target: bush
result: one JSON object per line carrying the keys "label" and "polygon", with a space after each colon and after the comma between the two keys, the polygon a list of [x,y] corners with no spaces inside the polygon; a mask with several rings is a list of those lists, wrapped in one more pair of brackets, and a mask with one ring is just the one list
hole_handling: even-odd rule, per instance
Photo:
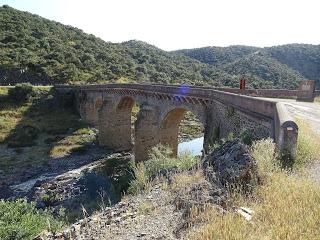
{"label": "bush", "polygon": [[194,166],[197,162],[198,158],[194,156],[192,156],[189,152],[185,152],[176,158],[172,157],[172,150],[169,148],[160,144],[155,147],[152,148],[149,155],[149,159],[144,163],[146,167],[147,173],[149,177],[153,176],[164,170],[169,169],[176,168],[180,170],[188,170]]}
{"label": "bush", "polygon": [[8,92],[9,98],[13,100],[13,101],[17,103],[21,103],[27,101],[33,96],[34,92],[33,86],[31,84],[27,83],[23,83],[21,84],[17,84],[14,88],[10,88]]}
{"label": "bush", "polygon": [[27,201],[23,199],[20,199],[15,201],[8,201],[0,200],[0,239],[5,240],[9,240],[13,239],[17,240],[22,239],[32,239],[45,229],[56,231],[62,227],[63,221],[53,218],[51,212],[36,209],[34,203],[27,203]]}
{"label": "bush", "polygon": [[240,137],[240,138],[244,144],[251,146],[253,142],[253,138],[252,135],[249,130],[245,130],[241,132]]}
{"label": "bush", "polygon": [[173,169],[185,171],[183,170],[189,170],[197,164],[198,158],[194,156],[187,152],[183,153],[182,155],[177,158],[172,157],[172,150],[169,148],[160,144],[152,148],[149,155],[149,159],[144,162],[135,164],[132,169],[134,173],[135,179],[130,182],[129,192],[134,194],[142,191],[146,189],[149,183],[149,181],[167,170]]}

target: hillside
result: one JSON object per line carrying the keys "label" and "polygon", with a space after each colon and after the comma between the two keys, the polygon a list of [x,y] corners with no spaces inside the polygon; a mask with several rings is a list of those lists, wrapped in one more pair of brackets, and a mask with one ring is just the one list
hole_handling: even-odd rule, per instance
{"label": "hillside", "polygon": [[278,46],[265,49],[273,58],[297,71],[305,77],[309,79],[316,80],[319,88],[320,88],[320,45],[300,44],[292,44],[288,45]]}
{"label": "hillside", "polygon": [[256,47],[244,46],[231,46],[229,47],[207,47],[191,49],[186,49],[174,51],[174,53],[181,55],[184,55],[189,57],[200,61],[200,62],[216,66],[221,66],[221,65],[229,63],[239,59],[260,49]]}
{"label": "hillside", "polygon": [[0,43],[1,47],[0,72],[0,84],[12,84],[25,81],[40,84],[67,83],[88,83],[114,81],[124,78],[120,81],[149,81],[163,83],[170,83],[183,82],[191,84],[217,84],[219,78],[229,78],[228,75],[212,67],[187,57],[174,55],[142,42],[136,41],[131,41],[118,44],[104,41],[92,35],[87,34],[78,29],[45,19],[29,13],[16,10],[4,5],[0,10],[0,26],[1,32]]}
{"label": "hillside", "polygon": [[[182,83],[197,85],[224,86],[238,87],[239,78],[243,75],[247,76],[248,87],[273,88],[288,88],[295,89],[299,81],[305,78],[318,79],[320,75],[319,64],[319,46],[315,51],[303,52],[298,45],[291,49],[291,45],[270,48],[270,52],[256,58],[256,51],[266,51],[260,48],[243,46],[219,47],[210,47],[170,52],[165,51],[144,42],[133,40],[121,43],[106,42],[101,39],[76,28],[45,19],[39,16],[26,12],[19,11],[4,4],[0,9],[0,85],[11,85],[22,82],[29,82],[35,84],[53,84],[60,83],[79,84],[117,82],[149,82],[173,84]],[[302,51],[297,59],[292,58]]]}
{"label": "hillside", "polygon": [[250,79],[253,83],[253,88],[272,88],[280,85],[284,88],[292,88],[292,86],[298,87],[298,83],[303,79],[303,76],[296,71],[281,63],[276,60],[265,54],[260,52],[257,52],[243,57],[238,59],[233,62],[226,64],[222,66],[223,70],[231,74],[238,75],[243,75],[246,79]]}
{"label": "hillside", "polygon": [[242,74],[246,75],[248,79],[252,79],[253,85],[255,87],[265,87],[260,84],[274,87],[280,84],[285,88],[291,88],[297,85],[298,82],[303,79],[309,79],[316,80],[319,87],[320,87],[320,45],[300,44],[290,44],[279,46],[262,48],[243,46],[217,47],[208,47],[193,49],[186,49],[174,51],[175,54],[184,55],[195,59],[207,64],[218,67],[222,69],[229,74]]}

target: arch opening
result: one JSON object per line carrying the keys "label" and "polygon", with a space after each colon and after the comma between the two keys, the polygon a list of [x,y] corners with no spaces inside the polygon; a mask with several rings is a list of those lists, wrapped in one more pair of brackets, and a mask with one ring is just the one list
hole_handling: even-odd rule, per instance
{"label": "arch opening", "polygon": [[199,119],[199,117],[191,111],[187,109],[181,108],[176,108],[167,113],[163,120],[161,124],[160,139],[160,143],[168,146],[172,149],[175,156],[182,152],[187,151],[194,155],[202,155],[204,136],[204,127],[203,123]]}

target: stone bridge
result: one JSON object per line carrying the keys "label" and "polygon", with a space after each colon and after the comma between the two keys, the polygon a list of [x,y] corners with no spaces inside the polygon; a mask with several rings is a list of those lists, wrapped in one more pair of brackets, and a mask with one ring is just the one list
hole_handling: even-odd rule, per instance
{"label": "stone bridge", "polygon": [[[235,136],[245,133],[253,139],[258,139],[270,137],[274,139],[281,151],[294,157],[296,150],[298,131],[297,125],[291,117],[283,104],[253,97],[246,96],[204,87],[169,85],[117,84],[108,84],[104,85],[93,85],[73,86],[61,85],[55,86],[58,91],[67,91],[72,90],[76,92],[78,110],[83,120],[98,127],[99,131],[99,144],[114,151],[134,150],[136,162],[147,159],[149,150],[154,146],[160,143],[170,146],[176,155],[177,153],[179,123],[187,111],[193,112],[204,126],[204,151],[218,139],[226,137],[231,133]],[[133,134],[131,127],[131,112],[135,103],[141,107],[137,117]]]}

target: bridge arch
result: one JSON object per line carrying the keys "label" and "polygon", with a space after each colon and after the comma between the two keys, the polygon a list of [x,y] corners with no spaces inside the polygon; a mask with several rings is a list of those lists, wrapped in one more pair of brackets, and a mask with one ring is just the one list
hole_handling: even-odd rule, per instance
{"label": "bridge arch", "polygon": [[94,108],[97,112],[100,110],[103,105],[103,101],[101,97],[99,97],[95,99]]}
{"label": "bridge arch", "polygon": [[126,110],[130,110],[130,112],[132,108],[135,102],[135,101],[132,97],[128,96],[123,96],[125,97],[122,97],[117,105],[117,109],[121,111]]}
{"label": "bridge arch", "polygon": [[165,115],[162,119],[162,120],[160,124],[160,133],[159,131],[160,138],[160,142],[161,144],[169,146],[172,150],[174,155],[177,156],[178,151],[179,133],[179,129],[181,126],[181,122],[187,112],[192,112],[190,113],[194,114],[197,119],[201,124],[203,128],[202,131],[203,132],[205,126],[205,122],[204,121],[203,116],[200,112],[191,110],[191,109],[184,107],[175,107],[177,108],[170,109]]}

